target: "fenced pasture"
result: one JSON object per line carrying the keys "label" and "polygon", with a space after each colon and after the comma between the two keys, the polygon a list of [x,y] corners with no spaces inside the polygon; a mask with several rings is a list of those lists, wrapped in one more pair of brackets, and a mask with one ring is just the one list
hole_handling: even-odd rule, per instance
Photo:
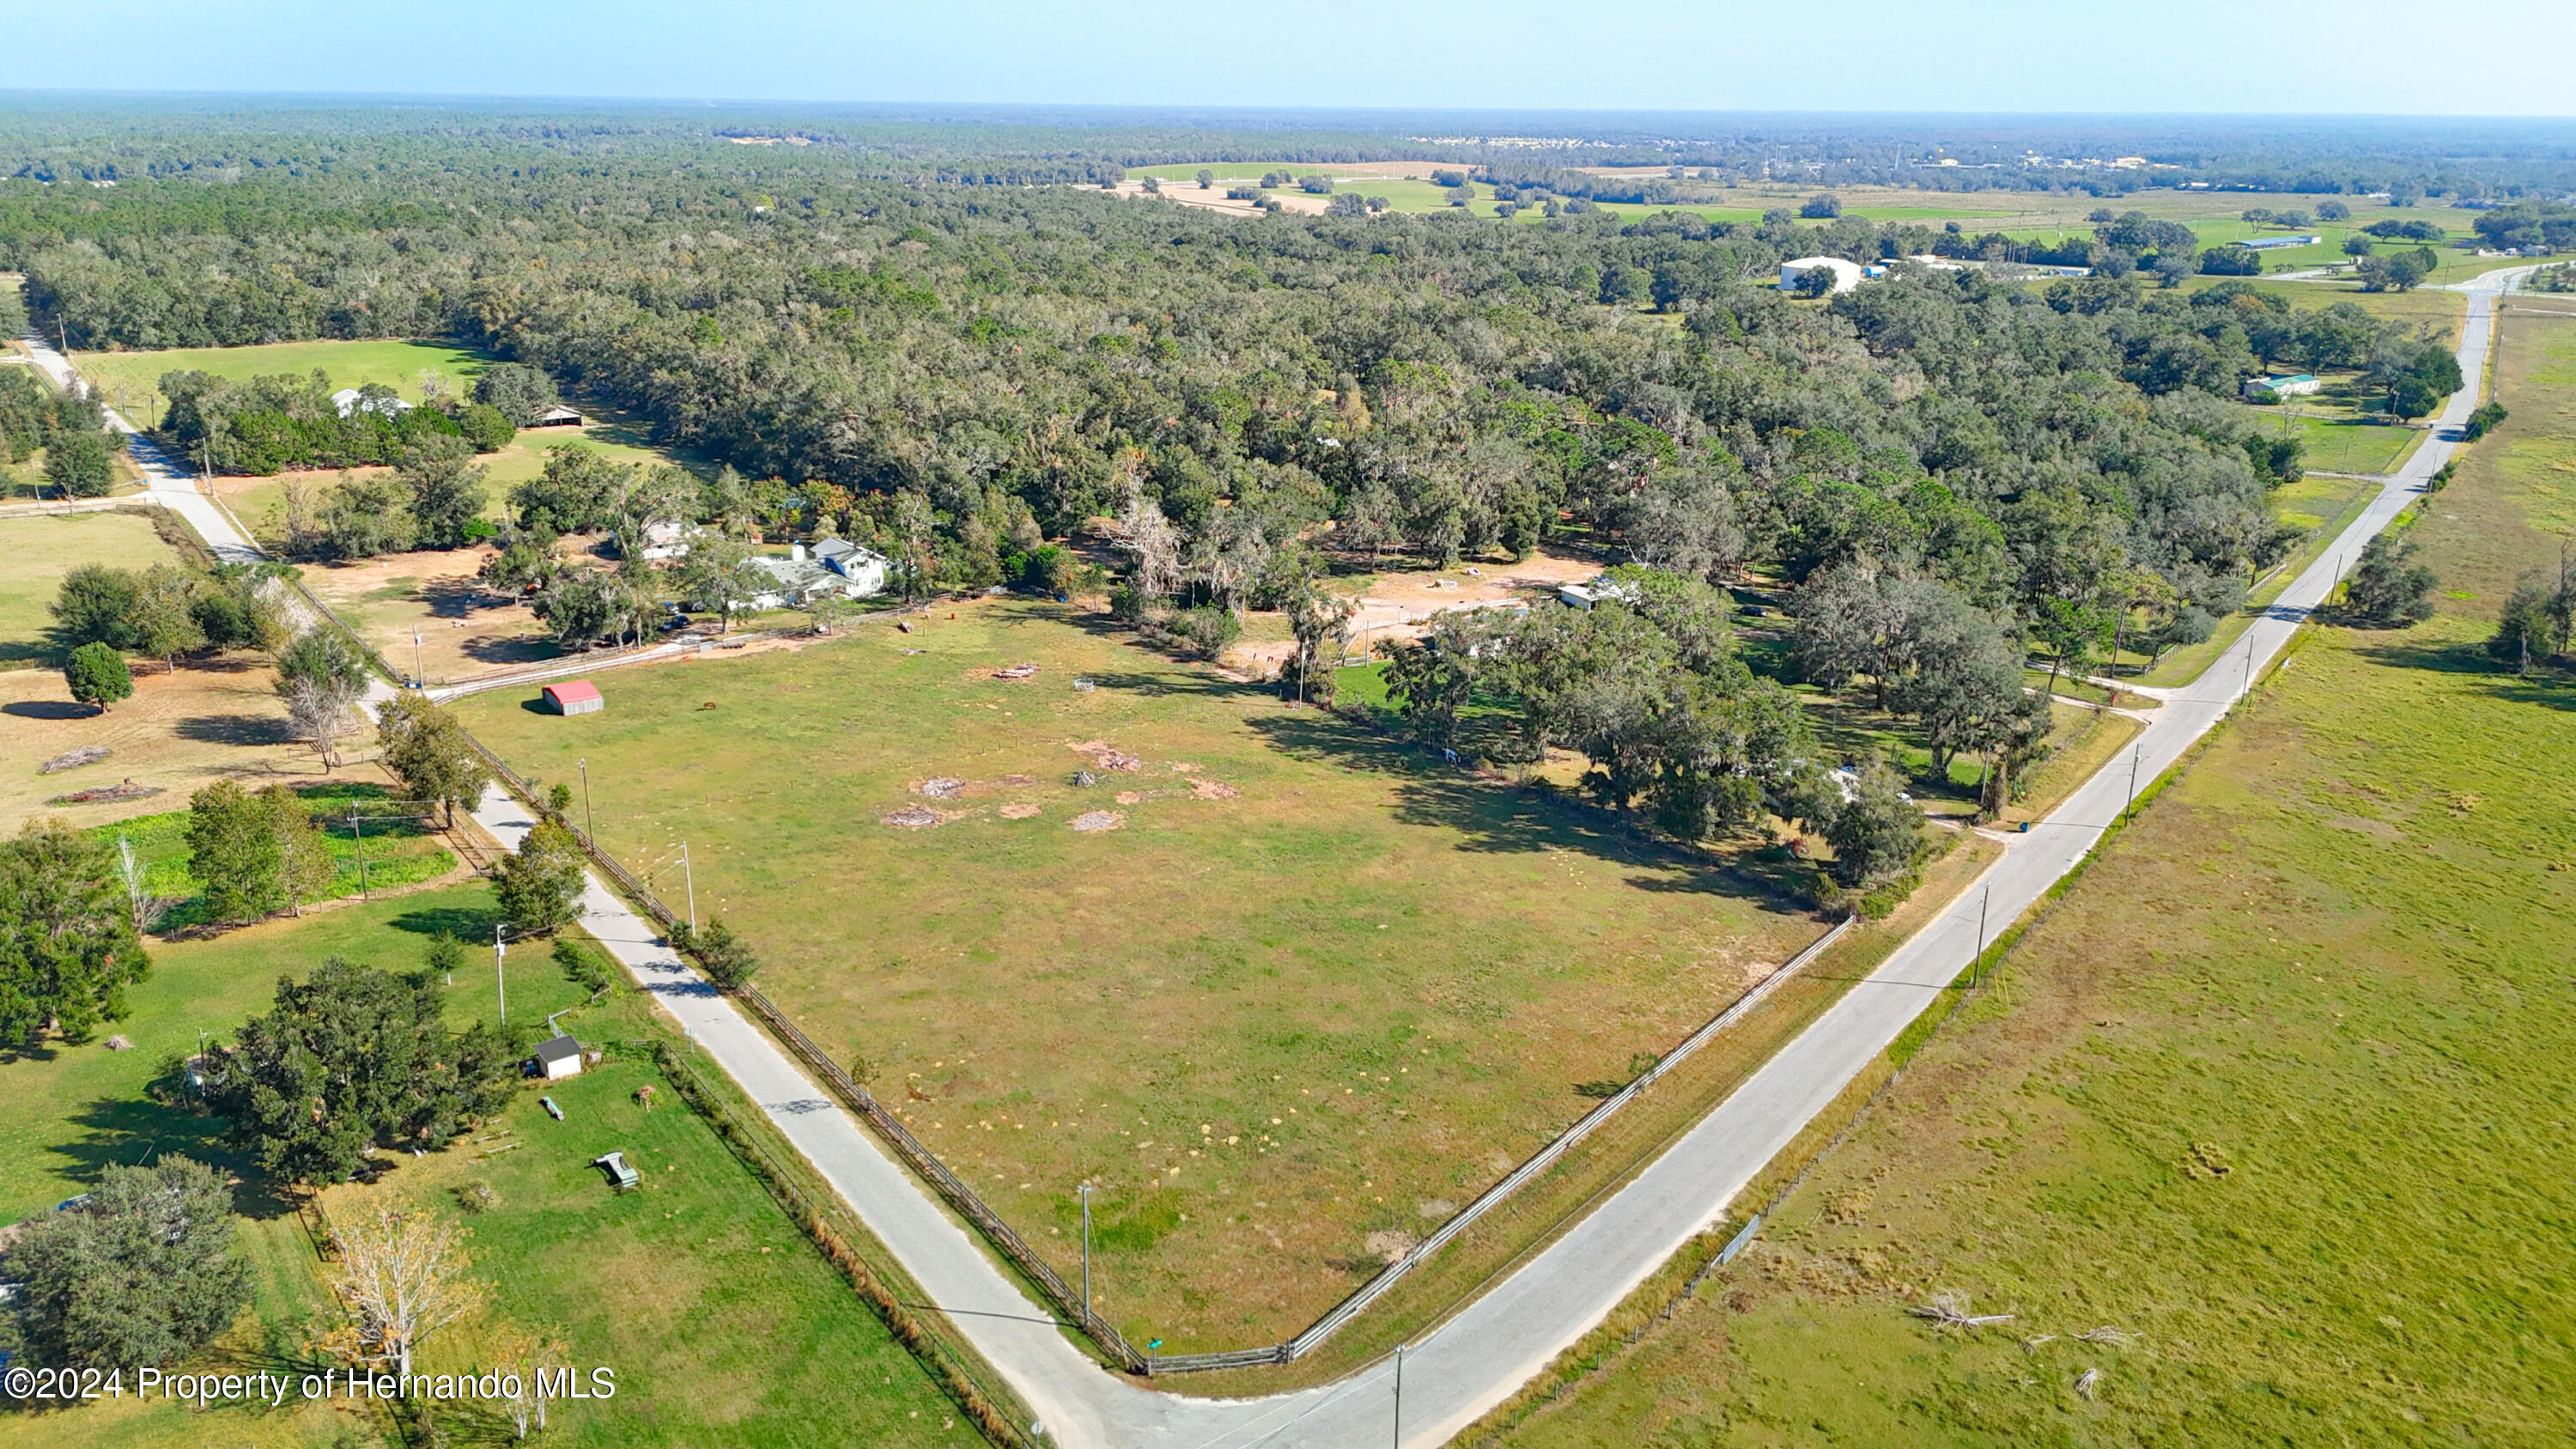
{"label": "fenced pasture", "polygon": [[908,634],[877,626],[840,642],[637,670],[603,683],[608,709],[570,720],[538,714],[512,691],[460,702],[468,727],[523,773],[591,787],[575,811],[674,908],[686,907],[685,840],[700,918],[720,915],[762,952],[762,988],[1070,1276],[1079,1270],[1077,1183],[1096,1184],[1094,1288],[1105,1315],[1139,1343],[1161,1338],[1169,1351],[1278,1342],[1362,1281],[1615,1086],[1822,930],[1750,867],[1668,852],[1586,808],[1456,769],[1355,723],[1134,647],[1103,621],[1051,605],[996,602],[935,608]]}
{"label": "fenced pasture", "polygon": [[235,381],[269,375],[326,372],[335,388],[384,384],[414,404],[422,401],[421,379],[424,369],[440,373],[450,394],[469,393],[475,377],[492,359],[480,352],[439,341],[387,340],[332,341],[324,340],[227,347],[74,353],[73,363],[84,378],[139,428],[157,427],[167,406],[158,389],[158,378],[172,371],[197,370]]}

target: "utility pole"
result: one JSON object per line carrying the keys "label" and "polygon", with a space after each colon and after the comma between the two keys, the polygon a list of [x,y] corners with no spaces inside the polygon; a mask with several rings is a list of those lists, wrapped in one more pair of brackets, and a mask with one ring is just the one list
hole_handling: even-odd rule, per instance
{"label": "utility pole", "polygon": [[684,876],[686,882],[689,919],[692,931],[696,930],[698,924],[694,904],[694,890],[693,875],[687,841],[682,841]]}
{"label": "utility pole", "polygon": [[1401,1429],[1401,1403],[1404,1345],[1398,1344],[1395,1353],[1394,1393],[1394,1422],[1393,1443],[1396,1449],[1401,1449],[1402,1438]]}
{"label": "utility pole", "polygon": [[1093,1186],[1086,1182],[1078,1186],[1081,1211],[1083,1240],[1082,1277],[1082,1301],[1084,1324],[1087,1331],[1092,1320],[1091,1297],[1091,1258],[1092,1244],[1091,1197]]}
{"label": "utility pole", "polygon": [[416,687],[425,690],[425,667],[423,662],[421,633],[416,628],[414,637],[416,666],[415,671]]}
{"label": "utility pole", "polygon": [[1971,985],[1975,984],[1980,977],[1987,930],[1987,913],[1991,895],[1991,883],[1988,883],[1981,895],[1976,951],[1971,964]]}
{"label": "utility pole", "polygon": [[361,876],[362,900],[369,899],[366,863],[363,847],[363,831],[354,798],[350,804],[349,822],[357,848],[357,854]]}
{"label": "utility pole", "polygon": [[2124,822],[2133,818],[2137,779],[2143,747],[2141,742],[2133,751],[2132,768],[2129,780],[2128,797],[2127,803],[2124,807],[2123,818]]}
{"label": "utility pole", "polygon": [[506,979],[504,969],[506,950],[504,938],[507,923],[495,923],[495,946],[496,992],[499,1000],[498,1021],[506,1025]]}
{"label": "utility pole", "polygon": [[2247,644],[2243,685],[2240,690],[2240,696],[2250,695],[2251,670],[2254,652],[2254,643],[2249,633]]}
{"label": "utility pole", "polygon": [[590,789],[587,778],[586,757],[582,757],[578,762],[582,782],[585,813],[585,832],[595,846],[595,817],[592,810]]}

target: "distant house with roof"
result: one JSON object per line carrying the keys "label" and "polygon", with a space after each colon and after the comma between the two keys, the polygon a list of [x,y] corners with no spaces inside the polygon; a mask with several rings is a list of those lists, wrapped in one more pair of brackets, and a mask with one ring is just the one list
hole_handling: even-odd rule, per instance
{"label": "distant house with roof", "polygon": [[2261,251],[2294,248],[2319,244],[2323,238],[2315,234],[2298,235],[2237,240],[2233,245],[2238,248]]}
{"label": "distant house with roof", "polygon": [[742,602],[756,609],[801,607],[819,594],[835,594],[855,600],[883,592],[889,580],[891,565],[881,554],[832,538],[811,551],[799,542],[787,556],[759,555],[748,561],[773,582]]}
{"label": "distant house with roof", "polygon": [[390,419],[412,409],[414,405],[398,397],[385,394],[370,398],[357,388],[345,388],[332,393],[331,400],[340,417],[347,418],[360,411],[370,412]]}
{"label": "distant house with roof", "polygon": [[2284,397],[2304,395],[2317,393],[2322,388],[2322,380],[2311,374],[2301,373],[2288,375],[2276,375],[2249,379],[2243,384],[2242,395],[2248,402],[2276,401]]}
{"label": "distant house with roof", "polygon": [[545,428],[561,426],[583,426],[585,422],[583,415],[567,405],[557,404],[546,409],[537,415],[528,426],[535,428]]}

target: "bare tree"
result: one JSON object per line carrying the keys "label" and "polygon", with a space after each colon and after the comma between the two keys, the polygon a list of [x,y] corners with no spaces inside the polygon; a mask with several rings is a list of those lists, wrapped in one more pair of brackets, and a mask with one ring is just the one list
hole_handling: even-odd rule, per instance
{"label": "bare tree", "polygon": [[134,927],[139,934],[149,922],[151,899],[145,888],[145,875],[129,837],[120,833],[117,839],[120,877],[126,889]]}
{"label": "bare tree", "polygon": [[322,758],[327,772],[339,763],[338,743],[356,730],[352,711],[356,701],[355,692],[339,681],[306,677],[291,681],[287,703],[290,724],[297,737],[312,742]]}
{"label": "bare tree", "polygon": [[494,1370],[500,1375],[504,1396],[504,1410],[512,1421],[517,1438],[524,1439],[533,1431],[541,1432],[547,1427],[547,1400],[542,1386],[568,1373],[570,1363],[568,1350],[562,1342],[513,1325],[505,1325],[494,1339]]}
{"label": "bare tree", "polygon": [[381,1195],[326,1212],[332,1241],[338,1255],[330,1281],[350,1322],[324,1341],[353,1358],[392,1362],[397,1373],[410,1374],[414,1351],[422,1339],[474,1311],[484,1299],[483,1286],[465,1275],[469,1264],[459,1228],[424,1212],[402,1212]]}
{"label": "bare tree", "polygon": [[1182,537],[1163,514],[1157,503],[1132,490],[1121,518],[1123,546],[1132,561],[1130,580],[1137,592],[1154,601],[1171,597],[1179,587],[1182,571]]}

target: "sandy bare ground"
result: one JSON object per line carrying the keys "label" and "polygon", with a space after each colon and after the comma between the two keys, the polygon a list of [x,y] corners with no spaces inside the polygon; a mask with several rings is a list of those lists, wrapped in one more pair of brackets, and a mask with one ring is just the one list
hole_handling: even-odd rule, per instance
{"label": "sandy bare ground", "polygon": [[[0,828],[11,832],[27,817],[59,814],[81,825],[183,808],[194,791],[219,778],[241,778],[255,787],[269,783],[307,784],[324,778],[318,755],[294,739],[273,687],[274,669],[248,655],[182,664],[174,674],[153,663],[135,660],[135,694],[100,713],[70,702],[60,673],[38,669],[0,670]],[[129,780],[164,793],[111,804],[56,806],[45,803],[57,795]],[[112,753],[92,765],[42,774],[41,762],[85,746],[106,746]],[[346,747],[363,751],[369,742],[363,730]]]}
{"label": "sandy bare ground", "polygon": [[[1246,163],[1210,163],[1219,179],[1210,189],[1202,190],[1191,180],[1163,181],[1160,198],[1183,205],[1242,216],[1257,215],[1262,209],[1259,202],[1226,199],[1227,180],[1256,179],[1262,170],[1287,170],[1303,175],[1315,170],[1328,170],[1337,185],[1376,179],[1429,180],[1433,169],[1464,169],[1463,163],[1407,160],[1313,166],[1296,163],[1276,163],[1248,171]],[[1287,211],[1322,215],[1330,197],[1309,195],[1287,187],[1271,192]],[[1120,196],[1138,198],[1149,196],[1139,178],[1121,182],[1113,189]]]}
{"label": "sandy bare ground", "polygon": [[435,684],[556,656],[550,633],[524,604],[484,588],[478,571],[494,551],[487,545],[449,551],[424,551],[350,563],[307,566],[302,576],[306,586],[359,629],[398,670],[418,667]]}
{"label": "sandy bare ground", "polygon": [[[1586,581],[1602,571],[1598,561],[1540,551],[1517,563],[1464,565],[1450,570],[1384,573],[1364,581],[1356,600],[1349,654],[1376,657],[1391,643],[1421,637],[1441,614],[1460,610],[1532,606],[1551,603],[1562,586]],[[1274,670],[1294,654],[1292,641],[1264,641],[1236,646],[1225,657],[1237,670],[1257,674]]]}

